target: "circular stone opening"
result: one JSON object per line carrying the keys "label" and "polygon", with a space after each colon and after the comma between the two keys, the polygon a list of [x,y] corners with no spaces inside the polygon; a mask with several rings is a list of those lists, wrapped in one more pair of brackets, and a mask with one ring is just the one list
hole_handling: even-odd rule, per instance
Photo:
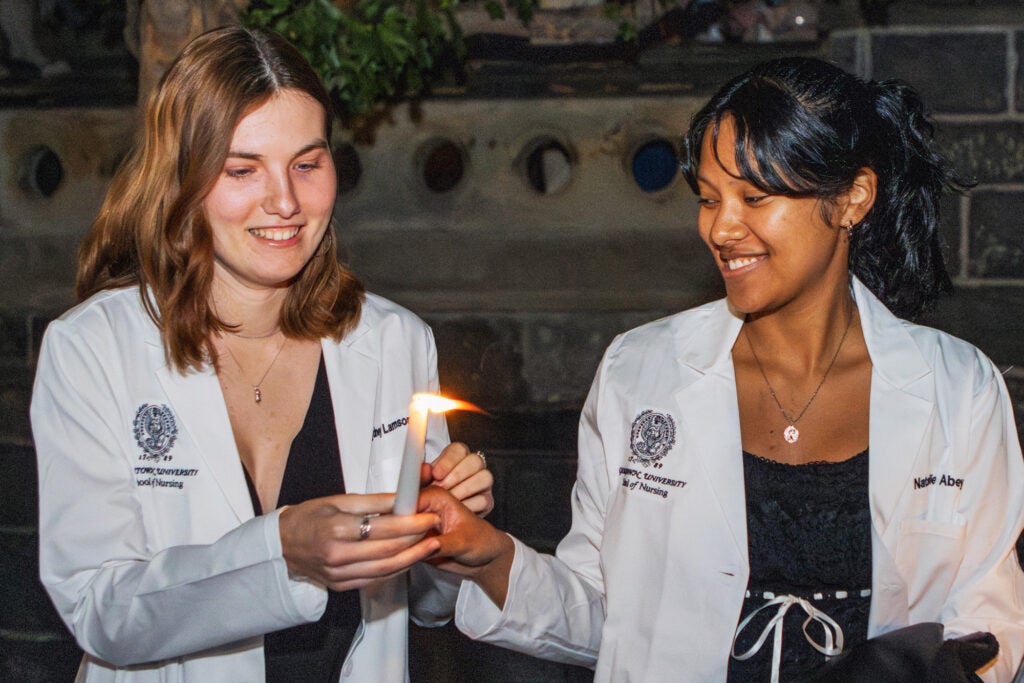
{"label": "circular stone opening", "polygon": [[466,164],[466,158],[463,151],[456,143],[446,139],[439,139],[427,144],[423,150],[422,156],[421,177],[426,187],[432,192],[439,194],[450,192],[458,186],[464,176]]}
{"label": "circular stone opening", "polygon": [[353,145],[345,142],[335,146],[332,154],[336,170],[338,194],[342,195],[351,192],[358,186],[363,170],[358,152]]}
{"label": "circular stone opening", "polygon": [[27,191],[41,197],[48,198],[54,194],[62,182],[64,173],[60,158],[49,146],[39,145],[30,150],[25,156],[22,164],[21,175],[21,186]]}
{"label": "circular stone opening", "polygon": [[645,143],[636,149],[633,155],[631,167],[633,178],[642,191],[650,193],[659,191],[669,186],[674,180],[678,172],[678,156],[675,148],[668,140],[658,138]]}
{"label": "circular stone opening", "polygon": [[573,164],[569,150],[559,141],[553,138],[544,138],[535,142],[530,146],[525,158],[525,168],[526,178],[530,186],[538,193],[547,195],[556,193],[564,189],[570,182],[572,178]]}

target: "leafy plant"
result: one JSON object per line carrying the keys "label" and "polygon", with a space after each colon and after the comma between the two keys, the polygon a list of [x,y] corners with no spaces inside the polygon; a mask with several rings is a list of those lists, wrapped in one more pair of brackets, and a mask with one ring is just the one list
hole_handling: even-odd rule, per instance
{"label": "leafy plant", "polygon": [[[460,73],[466,54],[465,39],[453,12],[461,0],[350,0],[336,3],[329,0],[254,0],[240,14],[242,22],[249,26],[270,29],[282,34],[300,50],[318,72],[336,100],[345,123],[371,114],[379,104],[425,95],[445,74]],[[513,8],[522,21],[528,21],[538,0],[514,0]],[[492,18],[504,17],[504,6],[497,0],[485,0],[484,7]]]}
{"label": "leafy plant", "polygon": [[240,16],[245,25],[275,30],[293,43],[319,73],[332,95],[337,99],[343,118],[369,113],[378,102],[388,102],[404,96],[417,96],[425,93],[429,85],[446,67],[459,64],[465,55],[463,36],[451,11],[459,0],[440,0],[438,7],[430,7],[425,0],[354,0],[342,9],[329,0],[308,0],[304,2],[292,2],[288,0],[254,0]]}

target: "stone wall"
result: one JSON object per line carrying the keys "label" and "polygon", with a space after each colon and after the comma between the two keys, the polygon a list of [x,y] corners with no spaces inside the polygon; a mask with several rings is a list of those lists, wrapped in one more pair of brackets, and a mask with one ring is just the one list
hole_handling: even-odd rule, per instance
{"label": "stone wall", "polygon": [[[928,322],[978,344],[1006,371],[1020,415],[1024,410],[1024,183],[1024,25],[995,24],[980,26],[915,26],[837,31],[821,46],[662,46],[631,64],[481,61],[472,65],[469,84],[413,109],[400,108],[376,131],[373,144],[338,135],[343,191],[337,209],[344,254],[373,290],[411,307],[435,327],[444,390],[485,407],[491,415],[454,414],[450,421],[453,435],[487,451],[497,481],[494,523],[549,551],[568,527],[568,497],[574,474],[575,422],[600,354],[615,333],[721,294],[717,275],[695,231],[695,203],[681,182],[659,189],[657,167],[635,170],[680,136],[691,113],[724,77],[763,57],[790,51],[827,54],[866,76],[904,78],[919,87],[934,110],[939,135],[959,164],[980,183],[971,194],[948,201],[945,225],[958,292],[929,315]],[[131,109],[0,110],[0,141],[5,161],[0,167],[0,471],[7,485],[0,516],[0,680],[70,680],[77,652],[38,585],[35,550],[35,469],[27,411],[35,351],[46,323],[71,303],[75,249],[129,136],[134,113]],[[418,680],[550,681],[587,679],[589,674],[466,642],[451,629],[414,632],[413,673]]]}

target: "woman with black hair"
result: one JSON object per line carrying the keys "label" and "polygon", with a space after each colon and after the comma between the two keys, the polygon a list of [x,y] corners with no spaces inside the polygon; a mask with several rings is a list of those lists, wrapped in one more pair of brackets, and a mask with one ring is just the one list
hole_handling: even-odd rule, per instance
{"label": "woman with black hair", "polygon": [[[466,576],[456,613],[460,628],[473,637],[552,659],[595,667],[597,681],[773,681],[826,675],[846,657],[892,640],[902,627],[931,623],[949,644],[978,631],[996,636],[1000,650],[981,648],[982,657],[952,658],[939,637],[902,662],[905,680],[922,681],[957,668],[926,661],[959,661],[961,679],[1010,680],[1024,653],[1024,578],[1013,548],[1024,524],[1024,468],[1010,403],[1000,372],[979,350],[944,333],[907,322],[950,285],[940,248],[938,214],[941,191],[962,187],[935,149],[921,100],[903,84],[866,82],[818,59],[788,58],[763,63],[724,86],[694,118],[682,151],[682,172],[699,199],[698,227],[725,281],[726,298],[629,331],[614,340],[605,355],[582,413],[572,527],[554,557],[538,554],[434,491],[422,507],[442,513],[442,566]],[[889,671],[868,659],[872,680],[901,680]],[[920,643],[920,631],[908,629],[902,643]]]}

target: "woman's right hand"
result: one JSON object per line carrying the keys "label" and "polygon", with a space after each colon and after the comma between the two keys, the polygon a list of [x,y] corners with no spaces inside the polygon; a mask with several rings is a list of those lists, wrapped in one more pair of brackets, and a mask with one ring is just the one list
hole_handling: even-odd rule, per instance
{"label": "woman's right hand", "polygon": [[418,505],[421,511],[435,513],[439,519],[438,527],[440,548],[429,561],[439,568],[467,578],[475,582],[499,608],[503,608],[507,596],[511,566],[515,551],[514,543],[507,534],[497,529],[468,508],[448,491],[438,486],[429,486],[421,489]]}
{"label": "woman's right hand", "polygon": [[[433,513],[396,516],[389,513],[393,506],[394,494],[341,494],[311,500],[285,508],[279,515],[279,530],[284,558],[290,572],[304,576],[332,590],[341,591],[361,588],[373,582],[400,574],[414,564],[428,557],[440,548],[438,539],[426,537],[427,532],[439,526],[438,515]],[[369,534],[361,540],[361,527],[367,515],[370,528]]]}

